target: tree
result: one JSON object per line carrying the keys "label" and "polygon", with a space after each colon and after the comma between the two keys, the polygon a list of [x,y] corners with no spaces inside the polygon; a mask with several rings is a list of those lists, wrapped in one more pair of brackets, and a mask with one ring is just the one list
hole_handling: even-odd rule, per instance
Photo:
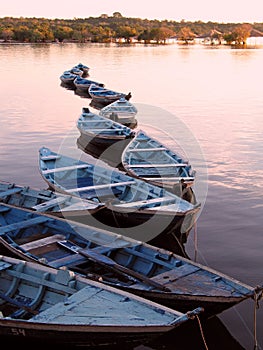
{"label": "tree", "polygon": [[236,27],[233,32],[235,44],[240,45],[245,45],[248,37],[250,36],[250,33],[252,29],[252,26],[249,24],[244,23]]}
{"label": "tree", "polygon": [[69,39],[71,38],[73,33],[73,29],[67,26],[58,26],[54,33],[55,37],[60,41],[58,42],[63,42],[64,40]]}
{"label": "tree", "polygon": [[116,30],[116,36],[120,38],[124,38],[127,43],[130,43],[131,41],[131,37],[133,37],[137,35],[136,29],[129,26],[118,26]]}
{"label": "tree", "polygon": [[193,40],[195,37],[196,36],[195,33],[193,33],[189,27],[185,26],[186,27],[182,27],[177,34],[178,39],[183,40],[187,45],[188,43],[188,42]]}
{"label": "tree", "polygon": [[12,39],[14,37],[14,33],[13,30],[12,30],[8,28],[5,28],[1,30],[0,33],[1,38],[5,40],[3,41],[8,41]]}
{"label": "tree", "polygon": [[168,38],[174,35],[175,34],[174,31],[169,28],[165,27],[161,27],[159,28],[158,28],[155,34],[155,38],[157,42],[158,43],[162,42],[165,43],[167,38]]}
{"label": "tree", "polygon": [[123,17],[120,12],[114,12],[113,15],[114,18],[122,18]]}

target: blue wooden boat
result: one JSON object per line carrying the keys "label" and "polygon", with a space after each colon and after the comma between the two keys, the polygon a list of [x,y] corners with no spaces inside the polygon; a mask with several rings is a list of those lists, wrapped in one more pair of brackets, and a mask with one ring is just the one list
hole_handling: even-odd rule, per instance
{"label": "blue wooden boat", "polygon": [[179,311],[184,312],[200,307],[204,308],[203,317],[211,317],[243,301],[253,297],[258,288],[254,288],[213,269],[187,259],[166,250],[105,230],[59,218],[55,218],[49,215],[11,206],[6,204],[0,204],[0,242],[2,251],[24,260],[35,261],[47,266],[66,269],[100,282],[140,296]]}
{"label": "blue wooden boat", "polygon": [[83,73],[83,75],[88,75],[90,69],[91,68],[86,65],[82,63],[79,63],[72,68],[76,68],[82,71]]}
{"label": "blue wooden boat", "polygon": [[138,130],[131,141],[124,150],[122,154],[122,165],[125,171],[131,176],[139,178],[156,185],[164,187],[178,195],[185,196],[186,199],[193,192],[187,189],[194,183],[196,173],[188,161],[178,153],[174,152],[165,145],[141,130]]}
{"label": "blue wooden boat", "polygon": [[127,94],[108,89],[104,87],[100,87],[94,84],[91,84],[88,91],[92,99],[98,103],[102,105],[106,105],[111,103],[122,98],[124,98],[128,100],[132,97],[130,92]]}
{"label": "blue wooden boat", "polygon": [[39,212],[45,212],[60,217],[71,219],[75,219],[78,217],[85,216],[88,220],[88,216],[102,209],[103,204],[88,200],[82,199],[76,196],[64,194],[45,189],[38,189],[27,186],[22,186],[11,183],[0,181],[0,202],[13,205],[15,206],[27,208],[35,210]]}
{"label": "blue wooden boat", "polygon": [[137,127],[137,123],[136,116],[138,112],[137,108],[129,101],[123,97],[118,100],[107,105],[100,110],[99,115],[103,116],[104,117],[109,118],[117,122],[130,127],[131,128]]}
{"label": "blue wooden boat", "polygon": [[39,150],[39,165],[40,173],[51,189],[60,192],[77,196],[104,204],[104,207],[93,216],[99,220],[98,221],[111,228],[118,228],[123,233],[134,238],[149,242],[165,248],[177,249],[178,245],[178,239],[181,243],[185,242],[190,231],[193,226],[200,208],[200,204],[193,204],[162,188],[148,183],[142,180],[133,178],[113,168],[96,165],[66,156],[52,151],[49,148],[43,147]]}
{"label": "blue wooden boat", "polygon": [[77,76],[74,80],[73,82],[75,87],[80,90],[88,93],[88,90],[91,84],[93,84],[97,85],[101,87],[104,87],[104,84],[102,83],[97,82],[92,80],[86,79],[88,78],[84,78],[81,76]]}
{"label": "blue wooden boat", "polygon": [[100,153],[109,150],[106,152],[111,154],[109,158],[117,159],[118,163],[121,161],[121,155],[124,149],[128,144],[133,136],[134,136],[134,132],[131,128],[95,113],[93,113],[86,107],[82,108],[82,112],[77,121],[77,127],[82,137],[82,141],[83,149],[88,148],[89,145],[92,145],[96,147]]}
{"label": "blue wooden boat", "polygon": [[80,69],[74,66],[75,67],[72,67],[69,71],[77,76],[81,76],[80,77],[83,75],[83,71]]}
{"label": "blue wooden boat", "polygon": [[60,77],[61,82],[64,84],[69,85],[73,85],[74,80],[77,76],[77,75],[68,70],[66,71],[64,71],[62,75]]}
{"label": "blue wooden boat", "polygon": [[38,342],[42,340],[51,345],[95,346],[106,345],[120,345],[141,343],[168,332],[189,320],[191,315],[196,316],[202,309],[194,310],[188,314],[183,314],[134,295],[88,279],[65,269],[56,269],[36,263],[29,262],[0,255],[0,335],[2,340],[14,339],[33,340]]}

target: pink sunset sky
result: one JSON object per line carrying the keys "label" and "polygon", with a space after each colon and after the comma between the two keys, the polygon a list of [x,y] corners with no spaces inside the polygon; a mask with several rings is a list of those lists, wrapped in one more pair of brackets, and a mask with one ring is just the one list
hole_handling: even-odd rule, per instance
{"label": "pink sunset sky", "polygon": [[66,1],[58,0],[46,0],[42,2],[31,0],[9,0],[2,2],[0,9],[0,17],[12,16],[13,17],[33,17],[56,18],[86,18],[91,16],[97,17],[103,14],[111,15],[115,12],[119,12],[126,17],[133,17],[163,20],[164,19],[180,21],[183,19],[190,21],[200,20],[205,22],[210,21],[222,22],[226,23],[233,22],[237,23],[242,22],[263,22],[263,0],[257,0],[244,1],[238,0],[223,0],[219,1],[203,0],[188,0],[184,1],[180,0],[164,0],[160,1],[148,0],[95,0],[97,1],[85,0]]}

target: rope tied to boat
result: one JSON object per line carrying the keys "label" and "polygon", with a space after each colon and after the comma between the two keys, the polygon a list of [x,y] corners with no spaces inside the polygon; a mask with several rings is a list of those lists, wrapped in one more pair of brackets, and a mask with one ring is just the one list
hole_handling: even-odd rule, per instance
{"label": "rope tied to boat", "polygon": [[257,286],[254,291],[254,350],[258,350],[257,333],[257,311],[259,308],[259,303],[263,296],[263,286]]}
{"label": "rope tied to boat", "polygon": [[202,338],[204,345],[205,349],[208,350],[208,347],[206,342],[205,337],[202,326],[200,319],[198,315],[195,316],[198,322],[199,327]]}

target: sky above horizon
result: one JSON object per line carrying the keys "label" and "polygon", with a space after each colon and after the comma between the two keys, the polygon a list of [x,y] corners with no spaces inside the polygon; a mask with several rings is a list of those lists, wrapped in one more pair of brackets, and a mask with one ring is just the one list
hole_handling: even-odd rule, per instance
{"label": "sky above horizon", "polygon": [[2,3],[0,9],[0,17],[24,17],[61,18],[65,19],[97,17],[102,14],[106,14],[110,16],[115,12],[119,12],[125,17],[133,17],[145,19],[169,20],[182,21],[180,20],[192,21],[196,21],[200,20],[204,22],[210,21],[227,23],[231,22],[238,23],[248,22],[251,23],[258,22],[263,23],[263,0],[252,0],[245,2],[238,0],[222,0],[219,2],[212,2],[208,0],[189,0],[185,1],[171,0],[163,0],[159,2],[147,0],[144,1],[140,0],[124,1],[116,0],[99,0],[95,1],[87,0],[64,1],[60,0],[46,0],[42,4],[34,0],[9,0]]}

